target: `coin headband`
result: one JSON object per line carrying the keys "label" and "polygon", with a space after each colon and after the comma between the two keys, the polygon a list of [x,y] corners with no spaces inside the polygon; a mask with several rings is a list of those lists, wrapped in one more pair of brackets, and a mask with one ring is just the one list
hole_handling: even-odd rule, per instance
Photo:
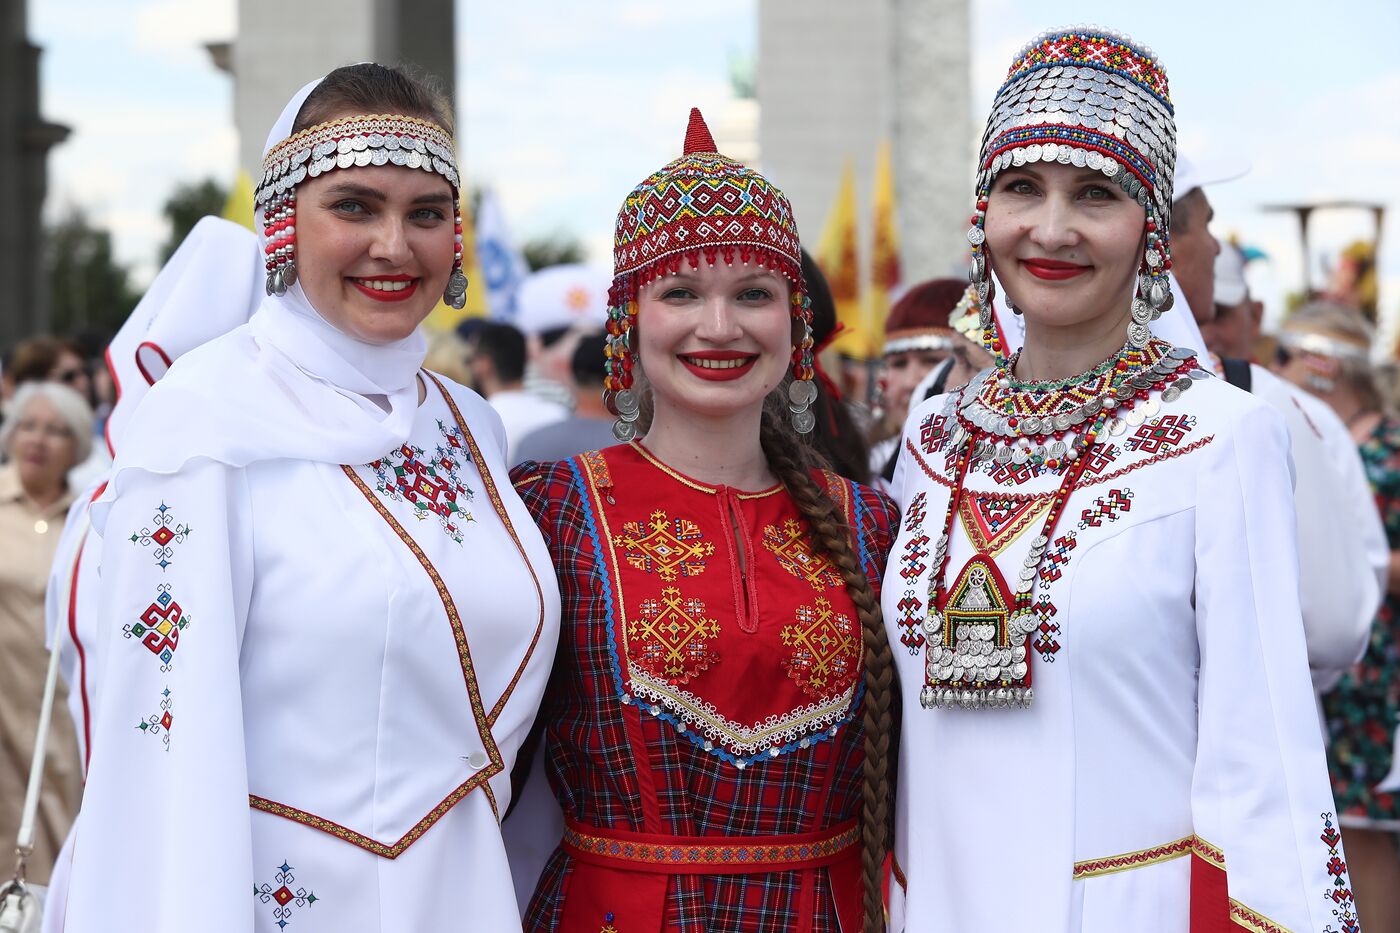
{"label": "coin headband", "polygon": [[436,173],[444,177],[456,191],[460,187],[452,137],[437,124],[411,116],[378,114],[349,117],[318,124],[296,133],[272,148],[264,158],[262,177],[256,189],[255,202],[261,208],[307,179],[335,169],[389,164]]}
{"label": "coin headband", "polygon": [[1166,228],[1170,217],[1176,153],[1174,114],[1165,73],[1153,53],[1108,30],[1084,29],[1044,34],[1022,48],[995,99],[984,136],[979,163],[979,191],[1005,168],[1039,162],[1055,162],[1100,171],[1146,209],[1151,205]]}

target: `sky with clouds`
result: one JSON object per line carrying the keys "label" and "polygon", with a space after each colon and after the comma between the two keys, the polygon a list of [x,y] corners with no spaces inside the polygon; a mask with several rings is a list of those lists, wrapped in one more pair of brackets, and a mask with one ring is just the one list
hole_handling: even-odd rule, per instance
{"label": "sky with clouds", "polygon": [[[973,107],[980,120],[1019,45],[1046,27],[1083,22],[1113,26],[1151,44],[1168,68],[1183,151],[1203,157],[1246,157],[1254,167],[1247,177],[1212,189],[1218,235],[1234,233],[1272,257],[1251,274],[1264,297],[1275,302],[1302,279],[1296,221],[1260,210],[1263,205],[1321,198],[1378,201],[1400,210],[1400,62],[1392,46],[1400,30],[1400,5],[1391,0],[1276,0],[1268,5],[1189,0],[1168,4],[1125,4],[1118,0],[981,0],[973,6]],[[458,98],[462,156],[469,183],[495,186],[519,237],[564,232],[594,245],[606,242],[617,205],[634,183],[675,154],[688,106],[719,110],[728,98],[730,61],[757,47],[756,0],[711,0],[702,8],[653,0],[545,0],[530,4],[458,0]],[[177,182],[232,178],[236,159],[231,80],[212,66],[202,43],[232,38],[237,28],[237,0],[29,0],[29,33],[42,50],[43,114],[75,130],[50,158],[50,213],[77,206],[114,232],[118,255],[147,279],[165,231],[159,208]],[[1324,253],[1371,232],[1370,215],[1340,211],[1314,219],[1314,244]],[[1400,308],[1400,225],[1391,217],[1383,238],[1384,308]]]}

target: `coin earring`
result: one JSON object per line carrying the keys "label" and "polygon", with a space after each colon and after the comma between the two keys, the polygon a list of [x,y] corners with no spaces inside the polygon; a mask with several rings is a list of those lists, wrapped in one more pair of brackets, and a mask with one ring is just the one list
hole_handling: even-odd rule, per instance
{"label": "coin earring", "polygon": [[1168,278],[1168,274],[1172,266],[1169,244],[1165,231],[1159,229],[1156,212],[1149,207],[1146,222],[1146,246],[1138,280],[1138,289],[1130,307],[1131,321],[1128,326],[1128,342],[1133,348],[1142,349],[1152,340],[1152,333],[1149,325],[1172,307],[1174,302]]}
{"label": "coin earring", "polygon": [[607,408],[616,418],[612,430],[615,437],[622,442],[630,441],[637,436],[637,423],[640,412],[640,400],[634,388],[633,366],[634,360],[631,350],[631,337],[637,309],[635,299],[629,296],[626,282],[613,284],[610,294],[605,351],[604,403]]}
{"label": "coin earring", "polygon": [[462,269],[463,261],[463,234],[462,219],[459,213],[455,218],[455,254],[453,270],[445,286],[443,299],[446,304],[457,310],[463,309],[465,305],[468,280]]}
{"label": "coin earring", "polygon": [[809,298],[800,290],[794,290],[791,301],[793,318],[801,323],[802,335],[792,354],[792,365],[793,379],[788,387],[789,408],[793,430],[800,434],[808,434],[815,428],[816,417],[811,407],[817,396],[817,388],[815,384],[814,345],[811,324],[813,318]]}
{"label": "coin earring", "polygon": [[295,189],[289,189],[286,193],[265,207],[263,218],[267,276],[265,284],[266,294],[270,296],[281,296],[298,281],[295,260],[296,231],[295,226]]}
{"label": "coin earring", "polygon": [[966,236],[971,246],[968,281],[974,291],[973,306],[977,311],[979,324],[982,329],[982,342],[988,353],[992,355],[999,369],[1008,362],[1003,352],[1004,346],[998,333],[992,309],[994,291],[989,267],[984,226],[991,181],[990,177],[986,177],[979,186],[975,207]]}

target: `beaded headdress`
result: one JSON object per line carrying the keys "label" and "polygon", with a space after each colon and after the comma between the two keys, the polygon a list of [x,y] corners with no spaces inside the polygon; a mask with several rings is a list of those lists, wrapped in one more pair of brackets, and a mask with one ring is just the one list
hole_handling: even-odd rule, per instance
{"label": "beaded headdress", "polygon": [[1121,35],[1092,27],[1047,32],[1025,46],[1016,57],[994,101],[980,150],[976,207],[967,236],[973,247],[969,280],[977,291],[980,320],[989,349],[1000,357],[1002,348],[990,307],[991,287],[983,226],[989,193],[996,174],[1010,166],[1055,162],[1100,172],[1146,209],[1147,242],[1129,327],[1129,341],[1143,347],[1152,336],[1147,325],[1171,307],[1169,231],[1177,138],[1166,76],[1154,53]]}
{"label": "beaded headdress", "polygon": [[802,336],[792,354],[793,379],[788,389],[794,427],[803,434],[811,430],[816,418],[809,409],[815,398],[811,312],[801,269],[801,248],[791,206],[784,194],[761,174],[720,153],[698,109],[692,108],[681,156],[641,182],[630,192],[617,216],[614,247],[614,278],[609,297],[604,403],[617,418],[613,433],[623,441],[634,438],[641,404],[633,388],[634,353],[631,344],[640,288],[658,277],[705,263],[754,263],[782,275],[792,283],[791,306],[794,319],[802,324]]}
{"label": "beaded headdress", "polygon": [[263,163],[263,174],[255,192],[255,202],[263,215],[268,295],[281,295],[298,280],[295,262],[295,188],[305,180],[338,169],[389,164],[441,175],[452,186],[456,240],[453,269],[444,293],[444,301],[458,309],[464,307],[467,282],[462,270],[462,225],[459,203],[459,180],[451,136],[440,126],[422,119],[400,115],[363,115],[329,121],[299,131],[268,150]]}

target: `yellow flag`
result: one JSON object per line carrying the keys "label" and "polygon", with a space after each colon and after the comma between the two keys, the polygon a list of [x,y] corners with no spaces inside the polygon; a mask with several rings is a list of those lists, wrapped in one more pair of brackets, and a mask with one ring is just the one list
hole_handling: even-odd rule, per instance
{"label": "yellow flag", "polygon": [[223,219],[242,225],[255,232],[254,221],[254,189],[247,171],[240,170],[227,197],[221,215]]}
{"label": "yellow flag", "polygon": [[842,353],[861,359],[869,359],[869,341],[864,324],[860,299],[857,241],[855,181],[853,162],[848,158],[844,168],[840,187],[828,217],[818,248],[816,259],[828,281],[836,307],[838,321],[845,325],[845,329],[833,344]]}
{"label": "yellow flag", "polygon": [[879,147],[876,160],[873,193],[872,249],[869,280],[867,284],[865,320],[872,343],[871,356],[880,354],[892,292],[899,284],[901,277],[898,236],[895,218],[895,194],[890,142],[886,139]]}
{"label": "yellow flag", "polygon": [[440,301],[425,321],[425,327],[435,331],[451,331],[466,317],[488,317],[487,292],[485,280],[475,245],[474,225],[468,200],[464,196],[461,208],[463,235],[463,271],[469,280],[466,295],[466,303],[463,309],[458,310]]}

